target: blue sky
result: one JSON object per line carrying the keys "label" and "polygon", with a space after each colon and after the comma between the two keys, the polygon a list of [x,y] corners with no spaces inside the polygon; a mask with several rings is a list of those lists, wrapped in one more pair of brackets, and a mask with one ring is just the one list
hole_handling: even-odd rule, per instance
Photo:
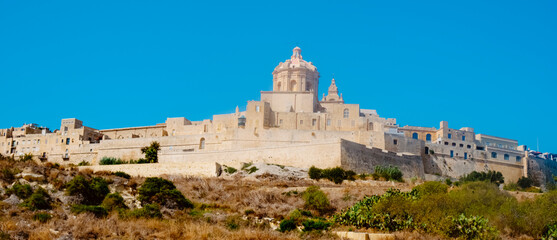
{"label": "blue sky", "polygon": [[191,120],[208,119],[213,115],[233,112],[236,106],[245,106],[247,100],[259,100],[259,91],[272,89],[272,71],[278,63],[290,57],[292,48],[300,45],[304,59],[314,62],[321,74],[320,93],[325,92],[333,74],[347,103],[359,103],[361,108],[376,109],[382,117],[397,118],[398,124],[437,127],[442,119],[448,121],[451,128],[472,127],[479,133],[515,139],[535,150],[538,137],[541,151],[557,152],[556,108],[557,72],[557,1],[302,1],[285,2],[263,1],[26,1],[0,0],[0,80],[4,105],[0,120],[0,129],[32,122],[55,129],[59,127],[61,118],[77,117],[87,125],[98,129],[151,125],[164,122],[167,117],[183,116]]}

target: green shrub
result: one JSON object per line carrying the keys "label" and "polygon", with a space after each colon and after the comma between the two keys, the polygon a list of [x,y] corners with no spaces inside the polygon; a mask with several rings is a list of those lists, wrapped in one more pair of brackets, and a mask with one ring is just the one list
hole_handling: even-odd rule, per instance
{"label": "green shrub", "polygon": [[160,149],[160,145],[158,142],[154,141],[147,147],[143,147],[141,150],[141,152],[145,154],[145,159],[150,163],[157,163],[158,161],[158,152]]}
{"label": "green shrub", "polygon": [[38,222],[45,223],[52,218],[52,215],[48,213],[42,212],[38,212],[33,215],[33,220],[40,221]]}
{"label": "green shrub", "polygon": [[488,226],[488,220],[482,217],[476,216],[470,217],[466,217],[463,213],[457,217],[452,217],[452,223],[447,231],[447,234],[449,237],[463,239],[494,239],[497,235],[497,231],[493,228]]}
{"label": "green shrub", "polygon": [[429,181],[414,187],[413,190],[417,191],[417,196],[420,197],[427,196],[433,194],[446,194],[448,191],[448,187],[447,185],[440,182],[434,181]]}
{"label": "green shrub", "polygon": [[451,179],[447,178],[446,180],[445,178],[445,184],[448,186],[452,186],[453,183]]}
{"label": "green shrub", "polygon": [[106,217],[108,214],[108,210],[105,208],[100,206],[92,205],[85,205],[77,204],[71,206],[71,212],[77,214],[79,214],[87,212],[92,213],[97,217]]}
{"label": "green shrub", "polygon": [[322,170],[313,166],[311,166],[308,172],[310,179],[319,180],[322,178]]}
{"label": "green shrub", "polygon": [[337,184],[341,184],[344,180],[349,180],[354,181],[355,179],[356,174],[354,171],[350,170],[346,171],[343,169],[339,167],[324,169],[320,169],[313,166],[309,169],[308,174],[310,178],[315,180],[319,180],[323,178],[327,179]]}
{"label": "green shrub", "polygon": [[367,174],[363,173],[358,176],[361,180],[366,180],[367,176]]}
{"label": "green shrub", "polygon": [[493,171],[489,170],[491,171],[485,172],[480,172],[474,171],[468,174],[461,177],[460,180],[462,182],[484,181],[490,182],[499,185],[503,183],[504,183],[504,178],[501,172]]}
{"label": "green shrub", "polygon": [[297,228],[295,221],[291,219],[286,219],[280,222],[278,230],[281,232],[286,232],[291,231]]}
{"label": "green shrub", "polygon": [[101,206],[110,211],[116,209],[124,209],[128,207],[125,205],[123,197],[118,193],[111,193],[107,195],[106,196],[101,205]]}
{"label": "green shrub", "polygon": [[504,185],[503,189],[509,191],[518,191],[519,189],[519,187],[517,183],[509,183]]}
{"label": "green shrub", "polygon": [[113,174],[116,176],[121,177],[126,179],[130,179],[131,177],[130,175],[126,173],[121,171],[118,171]]}
{"label": "green shrub", "polygon": [[192,208],[194,204],[189,200],[184,197],[181,192],[177,190],[174,184],[170,181],[160,178],[153,177],[147,179],[139,189],[139,195],[138,200],[145,204],[157,203],[163,206],[170,208],[179,208],[177,209]]}
{"label": "green shrub", "polygon": [[255,214],[255,211],[252,209],[246,209],[244,212],[245,215],[248,215]]}
{"label": "green shrub", "polygon": [[332,223],[318,219],[316,220],[309,219],[302,222],[303,227],[304,225],[303,231],[306,232],[313,231],[317,231],[328,230],[328,229],[332,224]]}
{"label": "green shrub", "polygon": [[341,184],[346,178],[345,172],[342,168],[338,167],[334,167],[336,168],[324,169],[323,170],[322,175],[324,176],[323,177],[335,183],[336,184]]}
{"label": "green shrub", "polygon": [[306,209],[315,210],[319,212],[321,214],[328,212],[332,210],[329,200],[324,192],[320,190],[321,189],[317,186],[309,186],[302,194],[302,198],[303,198],[305,202],[304,206]]}
{"label": "green shrub", "polygon": [[253,166],[252,167],[253,163],[249,162],[251,163],[244,163],[241,169],[243,171],[249,174],[251,174],[257,171],[258,169],[257,167]]}
{"label": "green shrub", "polygon": [[4,180],[6,182],[11,184],[15,179],[15,175],[20,172],[19,171],[19,170],[15,168],[4,167],[0,172],[0,179]]}
{"label": "green shrub", "polygon": [[532,187],[533,183],[534,183],[533,180],[527,177],[522,177],[518,179],[517,184],[520,188],[525,189]]}
{"label": "green shrub", "polygon": [[8,189],[7,192],[9,194],[15,194],[18,198],[22,199],[26,199],[31,196],[32,193],[33,195],[33,191],[30,185],[28,184],[24,184],[16,183],[11,187],[13,188]]}
{"label": "green shrub", "polygon": [[94,178],[89,181],[85,179],[82,175],[76,175],[71,181],[66,184],[66,193],[71,196],[75,196],[80,197],[81,203],[87,205],[98,205],[103,201],[105,197],[110,191],[108,188],[108,183],[103,178],[97,177]]}
{"label": "green shrub", "polygon": [[50,209],[51,207],[51,198],[45,189],[39,187],[33,194],[22,203],[22,206],[29,208],[31,210],[46,209]]}
{"label": "green shrub", "polygon": [[257,167],[253,166],[252,167],[245,170],[248,174],[251,174],[257,171],[258,169]]}
{"label": "green shrub", "polygon": [[224,165],[224,167],[225,167],[223,171],[229,174],[232,174],[238,171],[236,170],[238,169]]}
{"label": "green shrub", "polygon": [[27,153],[19,157],[19,161],[25,162],[30,161],[34,160],[33,159],[33,155],[31,153]]}
{"label": "green shrub", "polygon": [[542,240],[553,240],[557,239],[557,222],[556,222],[549,224],[544,227],[542,236]]}
{"label": "green shrub", "polygon": [[124,161],[120,159],[111,157],[104,157],[99,161],[99,165],[111,165],[126,164],[129,162],[125,161]]}
{"label": "green shrub", "polygon": [[77,165],[80,166],[89,166],[90,164],[90,163],[86,161],[82,161]]}
{"label": "green shrub", "polygon": [[376,228],[385,231],[395,231],[413,227],[413,219],[406,210],[410,208],[410,202],[417,199],[417,192],[416,190],[406,193],[396,189],[389,189],[384,195],[375,195],[364,198],[349,209],[344,210],[333,216],[333,221],[342,225],[349,225],[361,228]]}
{"label": "green shrub", "polygon": [[144,204],[142,208],[136,209],[130,211],[120,210],[120,217],[123,218],[160,218],[162,217],[162,213],[160,211],[160,207],[158,204],[154,203],[155,204]]}
{"label": "green shrub", "polygon": [[379,165],[375,167],[374,177],[383,178],[389,181],[389,180],[393,180],[397,181],[402,182],[403,173],[395,166],[381,166]]}

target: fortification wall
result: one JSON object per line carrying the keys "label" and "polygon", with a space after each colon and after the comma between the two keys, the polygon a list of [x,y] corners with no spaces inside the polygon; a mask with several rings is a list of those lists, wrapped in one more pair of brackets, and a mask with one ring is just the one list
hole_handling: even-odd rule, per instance
{"label": "fortification wall", "polygon": [[80,169],[90,169],[94,171],[109,171],[114,172],[121,171],[133,176],[150,177],[155,177],[163,175],[176,175],[189,176],[212,177],[216,176],[216,170],[217,168],[214,162],[201,162],[189,163],[185,162],[183,163],[163,163],[141,164],[106,165],[99,165],[79,167]]}
{"label": "fortification wall", "polygon": [[386,166],[387,165],[397,166],[403,173],[405,177],[424,177],[424,169],[421,157],[417,155],[407,155],[390,152],[375,148],[369,148],[364,145],[348,141],[342,140],[341,143],[341,166],[346,169],[352,170],[358,173],[370,173],[374,172],[375,166],[382,165]]}
{"label": "fortification wall", "polygon": [[552,176],[557,176],[557,162],[550,160],[529,156],[527,159],[528,177],[532,178],[536,182],[541,184],[544,189],[546,188],[546,183],[555,183]]}
{"label": "fortification wall", "polygon": [[440,175],[457,179],[466,174],[476,171],[480,172],[492,170],[501,172],[503,174],[506,183],[511,182],[516,182],[519,178],[523,176],[524,170],[523,166],[519,164],[497,161],[474,159],[453,158],[442,155],[436,154],[434,155],[428,155],[424,156],[423,161],[424,169],[425,173],[430,174]]}
{"label": "fortification wall", "polygon": [[240,167],[242,163],[251,162],[258,162],[283,165],[304,168],[308,168],[312,166],[316,166],[323,168],[335,167],[340,165],[340,139],[333,139],[331,140],[309,143],[284,146],[268,147],[215,151],[185,152],[173,152],[161,153],[159,156],[159,163],[206,162],[210,162],[235,167]]}

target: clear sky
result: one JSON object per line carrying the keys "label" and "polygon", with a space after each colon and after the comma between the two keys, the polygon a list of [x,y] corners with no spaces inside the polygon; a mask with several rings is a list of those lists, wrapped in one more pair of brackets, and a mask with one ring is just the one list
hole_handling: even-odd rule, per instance
{"label": "clear sky", "polygon": [[305,59],[314,63],[321,74],[320,94],[326,91],[333,74],[346,103],[360,103],[361,108],[374,109],[383,117],[396,118],[400,125],[438,127],[441,120],[447,120],[450,128],[474,127],[476,132],[514,139],[535,149],[537,137],[541,151],[557,152],[557,98],[557,1],[545,1],[270,1],[30,1],[0,0],[0,95],[3,102],[0,120],[0,129],[32,122],[54,129],[59,128],[61,119],[74,117],[83,120],[85,125],[100,129],[152,125],[163,122],[168,117],[185,117],[191,120],[209,119],[214,114],[232,113],[237,105],[242,109],[248,100],[259,100],[259,91],[272,89],[272,71],[278,63],[289,58],[293,47],[300,46]]}

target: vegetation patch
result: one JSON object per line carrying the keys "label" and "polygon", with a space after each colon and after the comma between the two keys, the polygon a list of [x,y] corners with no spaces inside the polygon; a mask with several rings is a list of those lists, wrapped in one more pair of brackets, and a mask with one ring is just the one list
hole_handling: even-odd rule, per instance
{"label": "vegetation patch", "polygon": [[229,166],[223,165],[224,166],[224,170],[223,171],[229,174],[233,174],[233,173],[237,172],[237,169]]}
{"label": "vegetation patch", "polygon": [[321,214],[323,214],[332,211],[333,209],[327,196],[318,186],[310,186],[302,193],[302,197],[305,201],[304,208],[317,211]]}
{"label": "vegetation patch", "polygon": [[76,196],[80,198],[82,204],[89,205],[97,205],[101,204],[105,197],[110,191],[108,188],[108,184],[105,179],[99,177],[95,177],[90,180],[85,179],[85,177],[81,175],[76,175],[71,181],[66,184],[66,194],[72,196]]}
{"label": "vegetation patch", "polygon": [[158,161],[158,152],[160,149],[160,145],[158,142],[154,141],[152,142],[151,142],[150,146],[144,147],[141,150],[142,153],[145,154],[145,159],[150,163],[157,163]]}
{"label": "vegetation patch", "polygon": [[113,174],[116,176],[121,177],[126,179],[130,179],[131,177],[130,175],[126,173],[121,171],[118,171]]}
{"label": "vegetation patch", "polygon": [[7,194],[15,194],[18,198],[22,199],[26,199],[32,195],[33,191],[30,185],[28,184],[21,184],[18,182],[13,185],[12,188],[7,189]]}
{"label": "vegetation patch", "polygon": [[160,207],[158,204],[154,203],[152,204],[144,204],[142,208],[131,210],[125,210],[121,209],[120,212],[120,217],[125,219],[128,218],[160,218],[162,217],[162,213],[160,211]]}
{"label": "vegetation patch", "polygon": [[91,205],[85,205],[77,204],[71,206],[71,212],[77,214],[86,213],[86,212],[94,214],[97,217],[106,217],[108,214],[108,210],[105,208],[101,206]]}
{"label": "vegetation patch", "polygon": [[324,169],[320,169],[313,166],[309,169],[308,173],[309,177],[314,180],[327,179],[335,183],[336,184],[341,184],[344,180],[348,180],[353,181],[355,180],[356,173],[354,171],[350,170],[347,171],[339,167]]}
{"label": "vegetation patch", "polygon": [[497,185],[504,183],[504,178],[501,172],[495,171],[491,171],[491,170],[487,172],[480,172],[474,171],[468,174],[463,176],[460,178],[460,182],[465,182],[484,181],[493,183]]}
{"label": "vegetation patch", "polygon": [[390,180],[401,182],[403,181],[402,176],[403,178],[403,174],[398,167],[394,166],[380,166],[380,165],[375,167],[374,172],[371,176],[376,180],[384,179],[388,181],[392,181]]}
{"label": "vegetation patch", "polygon": [[40,221],[38,222],[45,223],[52,218],[52,215],[48,213],[42,212],[38,212],[33,215],[33,220]]}
{"label": "vegetation patch", "polygon": [[193,203],[189,200],[185,198],[181,192],[177,190],[175,186],[172,182],[165,179],[153,177],[147,179],[139,189],[139,195],[138,199],[143,205],[147,204],[156,203],[162,206],[169,208],[175,208],[180,209],[189,208],[193,208]]}
{"label": "vegetation patch", "polygon": [[39,187],[33,194],[22,203],[22,206],[26,207],[31,210],[41,210],[50,209],[52,200],[51,198],[45,189]]}

